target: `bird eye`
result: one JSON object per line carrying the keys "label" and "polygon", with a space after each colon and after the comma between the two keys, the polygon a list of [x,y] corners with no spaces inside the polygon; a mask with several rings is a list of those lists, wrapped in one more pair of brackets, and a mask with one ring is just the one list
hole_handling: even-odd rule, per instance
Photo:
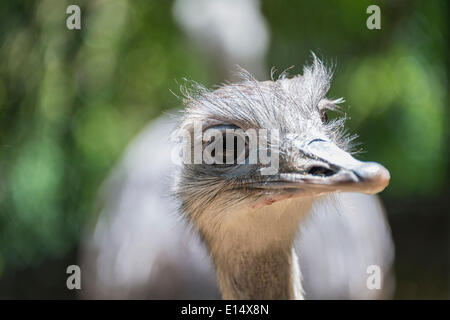
{"label": "bird eye", "polygon": [[325,110],[321,111],[321,119],[323,124],[328,124],[328,118],[327,114]]}
{"label": "bird eye", "polygon": [[210,155],[211,159],[206,163],[212,164],[216,164],[228,166],[240,163],[244,163],[248,156],[249,152],[248,139],[242,129],[232,126],[222,126],[209,129],[205,132],[209,136],[214,129],[214,136],[206,140],[206,144],[204,146],[204,150],[206,150],[206,154]]}
{"label": "bird eye", "polygon": [[241,162],[247,158],[246,149],[248,148],[245,137],[235,133],[226,133],[222,135],[222,148],[223,152],[222,157],[222,162],[225,164],[236,164],[239,162]]}

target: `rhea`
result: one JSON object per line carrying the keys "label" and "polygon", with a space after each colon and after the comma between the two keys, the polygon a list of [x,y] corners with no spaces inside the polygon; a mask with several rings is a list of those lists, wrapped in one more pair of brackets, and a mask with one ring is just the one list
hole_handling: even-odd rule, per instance
{"label": "rhea", "polygon": [[[180,212],[191,224],[204,242],[213,262],[221,294],[224,299],[303,299],[303,293],[298,259],[294,249],[294,241],[300,226],[317,202],[326,195],[341,192],[358,192],[372,194],[380,192],[389,184],[390,174],[382,165],[372,162],[361,162],[354,158],[350,151],[351,137],[345,134],[343,119],[328,121],[327,110],[334,110],[343,99],[328,99],[326,95],[330,87],[332,72],[315,57],[311,66],[304,67],[303,74],[292,77],[282,76],[275,80],[260,82],[245,74],[241,82],[226,84],[214,90],[208,90],[196,84],[184,92],[185,109],[178,129],[194,134],[194,122],[202,121],[202,148],[208,148],[216,158],[233,159],[232,163],[188,163],[184,162],[179,169],[175,182],[174,193],[180,201]],[[267,164],[236,161],[238,157],[245,159],[249,157],[248,138],[235,132],[246,132],[250,129],[277,132],[276,151],[278,162],[277,171],[266,175]],[[241,141],[241,151],[236,147],[228,148],[230,140]],[[263,151],[272,152],[273,143]],[[214,136],[207,133],[214,129]]]}
{"label": "rhea", "polygon": [[[184,91],[185,110],[179,119],[163,115],[151,123],[132,142],[101,188],[98,200],[98,215],[94,216],[95,228],[87,233],[82,246],[83,296],[88,298],[185,299],[219,298],[219,285],[224,298],[302,298],[302,286],[308,299],[361,299],[390,298],[393,288],[392,264],[394,253],[392,239],[382,205],[376,196],[361,193],[374,193],[384,188],[390,178],[388,172],[378,164],[358,162],[351,155],[351,137],[344,135],[343,119],[328,121],[327,110],[336,108],[341,99],[327,99],[326,95],[331,79],[331,72],[316,59],[301,75],[290,78],[285,75],[274,81],[258,82],[245,72],[240,82],[223,86],[213,91],[194,84]],[[203,125],[199,132],[202,161],[211,157],[233,161],[191,163],[177,160],[175,151],[189,151],[178,138],[182,132],[195,131],[197,121]],[[267,130],[268,143],[257,148],[256,153],[271,154],[270,162],[251,161],[255,152],[249,133],[253,131],[264,136],[263,129]],[[381,268],[382,290],[369,290],[367,286],[367,267],[375,264]],[[236,145],[228,148],[229,141]],[[277,167],[275,172],[266,170]]]}

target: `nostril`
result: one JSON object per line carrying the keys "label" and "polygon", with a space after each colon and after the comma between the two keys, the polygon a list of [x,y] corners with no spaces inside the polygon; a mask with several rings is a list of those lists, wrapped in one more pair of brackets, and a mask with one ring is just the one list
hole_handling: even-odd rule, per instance
{"label": "nostril", "polygon": [[334,175],[337,171],[327,168],[319,166],[314,166],[310,168],[307,171],[308,174],[316,176],[321,176],[326,177]]}

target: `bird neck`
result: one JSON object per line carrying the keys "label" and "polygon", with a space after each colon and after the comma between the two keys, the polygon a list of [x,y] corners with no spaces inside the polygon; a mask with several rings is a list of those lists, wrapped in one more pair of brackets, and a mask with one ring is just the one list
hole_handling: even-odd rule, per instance
{"label": "bird neck", "polygon": [[[199,228],[214,262],[220,289],[224,299],[303,299],[301,284],[301,275],[297,257],[293,248],[294,240],[301,221],[310,210],[313,198],[297,198],[284,200],[258,208],[245,207],[228,209],[217,217],[204,222],[209,228]],[[205,213],[204,217],[212,216]]]}
{"label": "bird neck", "polygon": [[303,299],[301,283],[301,278],[296,255],[293,249],[287,250],[283,248],[272,248],[260,253],[248,252],[241,250],[236,252],[236,255],[226,258],[228,262],[222,262],[222,258],[215,257],[216,270],[219,286],[223,299],[242,299],[246,300],[275,299]]}

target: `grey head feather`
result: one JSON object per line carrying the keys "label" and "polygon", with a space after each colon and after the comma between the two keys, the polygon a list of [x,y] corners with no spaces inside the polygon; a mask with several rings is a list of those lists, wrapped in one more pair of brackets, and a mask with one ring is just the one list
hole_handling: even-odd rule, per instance
{"label": "grey head feather", "polygon": [[321,120],[321,111],[326,110],[337,110],[339,104],[345,101],[341,98],[335,99],[327,99],[326,94],[330,87],[332,76],[332,70],[325,65],[313,54],[313,63],[303,68],[303,74],[289,77],[286,70],[276,79],[269,81],[258,81],[242,67],[238,69],[241,81],[234,83],[225,84],[214,90],[209,90],[201,85],[194,81],[188,81],[181,89],[183,97],[183,103],[186,107],[183,114],[181,128],[188,128],[194,120],[216,123],[229,123],[234,124],[244,129],[252,128],[257,129],[278,129],[283,133],[297,133],[307,130],[308,126],[321,127],[331,140],[343,149],[348,150],[352,147],[350,143],[354,138],[348,135],[343,127],[346,117],[336,119],[324,126]]}

